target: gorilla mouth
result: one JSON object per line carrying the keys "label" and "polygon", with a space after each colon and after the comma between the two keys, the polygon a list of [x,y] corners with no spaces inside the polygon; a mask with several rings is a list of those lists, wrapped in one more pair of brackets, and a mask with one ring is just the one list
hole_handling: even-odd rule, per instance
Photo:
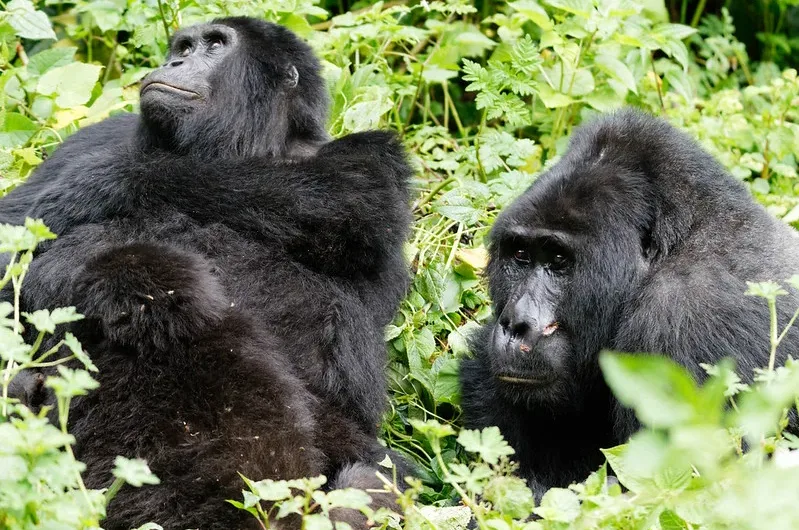
{"label": "gorilla mouth", "polygon": [[144,85],[141,90],[141,95],[150,90],[161,90],[196,99],[202,97],[197,92],[186,89],[158,81],[152,81]]}
{"label": "gorilla mouth", "polygon": [[554,380],[551,378],[517,375],[504,374],[497,376],[497,379],[505,383],[526,385],[531,386],[545,386],[551,383]]}

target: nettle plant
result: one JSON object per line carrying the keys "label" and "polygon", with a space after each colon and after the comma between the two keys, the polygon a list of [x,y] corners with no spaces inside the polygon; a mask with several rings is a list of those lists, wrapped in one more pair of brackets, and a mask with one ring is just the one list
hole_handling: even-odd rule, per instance
{"label": "nettle plant", "polygon": [[[28,219],[24,226],[0,225],[0,250],[6,259],[5,271],[0,286],[12,301],[0,301],[0,463],[0,527],[11,529],[44,528],[97,528],[105,514],[105,506],[124,483],[134,486],[158,483],[143,461],[118,457],[113,472],[116,479],[106,490],[91,490],[86,488],[81,478],[84,465],[75,458],[72,449],[74,439],[67,430],[70,401],[97,387],[97,383],[88,372],[97,370],[73,334],[57,331],[59,326],[82,319],[74,307],[40,310],[30,313],[20,312],[21,289],[37,245],[56,237],[41,221]],[[57,366],[58,376],[48,376],[44,384],[55,397],[57,426],[48,419],[49,405],[36,415],[17,400],[9,397],[9,387],[23,371],[38,370]]]}

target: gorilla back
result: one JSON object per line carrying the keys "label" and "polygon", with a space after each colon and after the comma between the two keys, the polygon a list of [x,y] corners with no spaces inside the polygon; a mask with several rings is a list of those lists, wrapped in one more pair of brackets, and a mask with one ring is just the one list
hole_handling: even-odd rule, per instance
{"label": "gorilla back", "polygon": [[[699,363],[715,363],[724,357],[733,357],[743,379],[751,380],[753,368],[767,366],[769,354],[769,313],[763,300],[744,295],[747,281],[782,280],[796,273],[799,248],[797,234],[754,202],[748,191],[693,141],[661,120],[630,109],[594,121],[575,132],[566,155],[499,216],[491,232],[488,274],[496,319],[481,329],[472,342],[476,357],[462,365],[463,404],[469,426],[498,425],[517,451],[522,471],[539,494],[549,487],[584,479],[603,459],[598,449],[624,442],[638,426],[630,411],[620,406],[609,393],[598,368],[598,354],[601,349],[665,354],[689,369],[700,380],[705,374]],[[779,300],[779,323],[786,326],[799,301],[794,290]],[[779,350],[780,361],[799,350],[799,333],[792,328]]]}
{"label": "gorilla back", "polygon": [[[258,479],[325,473],[337,485],[380,486],[373,469],[386,451],[376,441],[376,428],[386,400],[382,330],[392,317],[409,279],[401,248],[410,224],[407,181],[411,173],[404,150],[393,134],[375,130],[330,141],[324,129],[328,95],[311,49],[285,28],[249,18],[229,18],[183,29],[174,35],[165,64],[141,82],[141,115],[119,115],[75,134],[39,168],[29,181],[0,201],[0,221],[20,223],[26,216],[41,217],[60,238],[41,248],[27,275],[22,300],[24,310],[73,305],[88,318],[73,329],[100,368],[100,389],[75,401],[69,420],[79,456],[87,462],[86,482],[94,487],[108,486],[114,455],[146,458],[163,484],[139,490],[124,487],[111,503],[105,528],[130,528],[151,520],[171,526],[213,528],[242,527],[245,515],[225,503],[241,486],[236,470]],[[38,401],[37,377],[29,377],[21,386]]]}

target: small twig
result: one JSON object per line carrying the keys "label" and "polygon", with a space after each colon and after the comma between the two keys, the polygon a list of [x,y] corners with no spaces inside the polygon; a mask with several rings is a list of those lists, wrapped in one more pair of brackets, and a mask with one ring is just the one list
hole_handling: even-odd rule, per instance
{"label": "small twig", "polygon": [[166,20],[165,14],[164,13],[162,0],[157,0],[159,12],[168,42],[170,38],[170,33],[169,26]]}
{"label": "small twig", "polygon": [[661,80],[656,70],[654,63],[654,59],[653,54],[650,54],[650,62],[653,74],[655,79],[654,80],[661,108],[661,110],[665,112],[665,106],[662,93],[661,86]]}
{"label": "small twig", "polygon": [[16,51],[17,55],[24,66],[27,66],[29,61],[28,57],[24,48],[20,42],[18,42],[16,46]]}

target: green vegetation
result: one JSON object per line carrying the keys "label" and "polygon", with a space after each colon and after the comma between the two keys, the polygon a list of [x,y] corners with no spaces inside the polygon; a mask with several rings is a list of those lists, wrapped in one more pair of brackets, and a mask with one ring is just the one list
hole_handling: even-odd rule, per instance
{"label": "green vegetation", "polygon": [[[72,2],[0,0],[0,191],[19,185],[68,135],[111,114],[136,110],[137,82],[162,60],[167,37],[179,26],[221,15],[253,15],[284,24],[308,40],[322,57],[333,100],[328,129],[336,136],[379,126],[400,132],[418,168],[413,205],[416,222],[406,251],[414,272],[413,287],[386,335],[390,353],[391,407],[382,426],[384,440],[419,463],[422,477],[401,498],[404,519],[374,513],[375,519],[390,527],[449,529],[463,525],[471,512],[484,530],[594,528],[623,529],[799,529],[799,439],[783,432],[787,411],[799,394],[799,365],[763,368],[753,389],[742,385],[728,365],[707,368],[710,378],[699,388],[682,369],[657,358],[604,354],[601,365],[614,392],[650,428],[637,434],[626,447],[606,449],[607,462],[628,492],[608,480],[605,467],[574,488],[551,490],[537,507],[523,482],[512,477],[512,451],[493,428],[477,433],[459,429],[457,362],[469,352],[465,336],[491,313],[480,273],[485,261],[483,238],[494,216],[564,151],[571,128],[597,113],[631,103],[663,116],[695,136],[777,216],[799,228],[799,78],[789,61],[796,44],[793,0],[731,3],[714,14],[705,12],[706,2],[639,0],[567,0],[362,2],[295,0],[79,0]],[[70,334],[63,344],[89,371],[65,370],[47,383],[57,394],[62,423],[59,428],[4,400],[0,412],[0,528],[80,528],[100,525],[105,502],[119,488],[154,482],[143,463],[120,459],[115,475],[119,479],[104,493],[84,488],[65,427],[69,398],[91,390],[93,365]],[[18,305],[0,305],[0,363],[3,394],[20,368],[64,362],[40,347],[57,326],[80,317],[67,308],[21,315]],[[305,529],[330,529],[325,513],[336,506],[368,510],[359,492],[317,492],[321,479],[286,482],[251,482],[239,505],[266,522],[263,501],[274,503],[271,514],[307,513]],[[1,283],[21,289],[34,245],[53,236],[38,222],[23,227],[0,227],[0,251],[15,255]],[[757,284],[749,291],[772,306],[780,301],[778,284]],[[35,344],[25,344],[19,332],[23,323],[40,331]],[[730,13],[739,15],[745,31],[736,32]],[[780,330],[765,330],[776,349]],[[388,463],[387,488],[393,483]]]}

